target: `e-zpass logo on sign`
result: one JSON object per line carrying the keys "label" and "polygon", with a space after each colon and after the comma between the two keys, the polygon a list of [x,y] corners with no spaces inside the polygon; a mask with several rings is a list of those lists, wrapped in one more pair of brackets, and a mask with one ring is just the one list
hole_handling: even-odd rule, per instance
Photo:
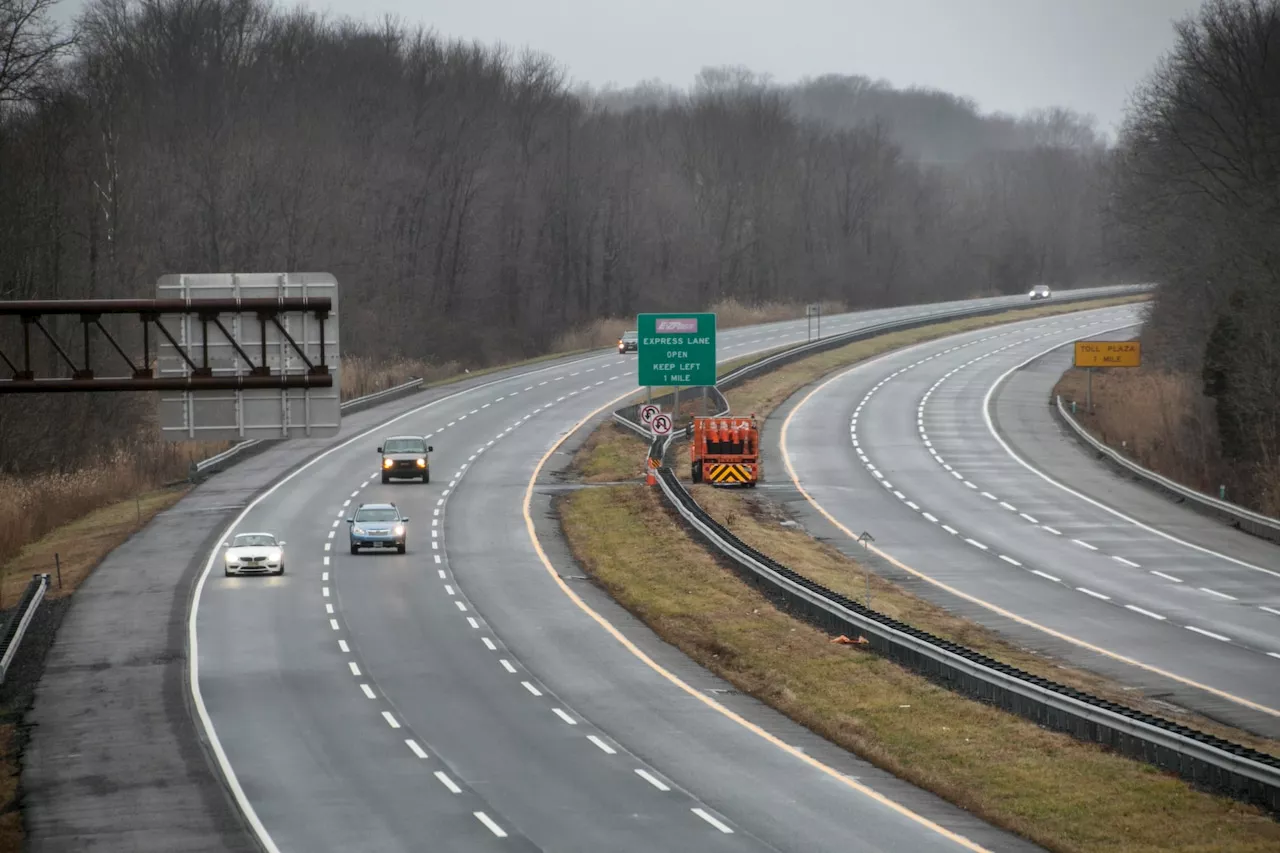
{"label": "e-zpass logo on sign", "polygon": [[698,322],[697,318],[665,318],[656,320],[655,333],[697,333],[698,329]]}

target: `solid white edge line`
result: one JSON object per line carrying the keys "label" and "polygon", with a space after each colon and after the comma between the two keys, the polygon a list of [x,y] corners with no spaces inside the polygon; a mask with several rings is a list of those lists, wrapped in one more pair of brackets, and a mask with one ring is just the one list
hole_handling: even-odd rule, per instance
{"label": "solid white edge line", "polygon": [[[199,682],[199,649],[198,626],[199,609],[205,585],[216,562],[220,549],[216,546],[210,552],[204,568],[196,582],[187,621],[188,671],[188,687],[200,725],[206,736],[215,759],[237,805],[260,843],[268,853],[281,852],[249,800],[231,764],[207,709]],[[324,459],[369,436],[383,430],[388,426],[457,397],[514,379],[561,368],[566,365],[556,365],[520,373],[457,391],[399,414],[368,428],[319,453],[268,487],[250,501],[226,527],[216,541],[225,542],[252,510],[282,487]],[[599,354],[577,360],[598,358]]]}
{"label": "solid white edge line", "polygon": [[[1014,366],[1000,376],[989,388],[983,400],[983,416],[989,432],[1012,459],[1048,483],[1134,526],[1172,542],[1245,568],[1257,571],[1280,578],[1280,572],[1260,567],[1184,540],[1135,519],[1054,479],[1019,456],[997,432],[990,414],[990,404],[995,392],[1009,376],[1040,358],[1056,350],[1074,344],[1073,339],[1050,347]],[[1097,330],[1089,337],[1142,325],[1141,321]]]}

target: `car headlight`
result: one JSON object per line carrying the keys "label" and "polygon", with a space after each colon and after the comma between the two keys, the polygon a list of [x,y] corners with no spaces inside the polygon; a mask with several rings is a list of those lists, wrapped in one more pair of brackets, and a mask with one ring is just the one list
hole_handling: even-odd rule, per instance
{"label": "car headlight", "polygon": [[426,467],[427,462],[425,458],[417,458],[416,461],[417,467],[422,468]]}
{"label": "car headlight", "polygon": [[396,525],[394,528],[394,535],[399,536],[404,535],[405,531],[405,527],[402,525]]}
{"label": "car headlight", "polygon": [[282,557],[282,551],[279,549],[275,549],[270,551],[268,557],[268,562],[279,562]]}
{"label": "car headlight", "polygon": [[390,459],[384,458],[383,463],[383,468],[390,468],[394,466],[394,461]]}
{"label": "car headlight", "polygon": [[235,562],[236,558],[232,553],[228,551],[224,555],[225,562],[230,563]]}

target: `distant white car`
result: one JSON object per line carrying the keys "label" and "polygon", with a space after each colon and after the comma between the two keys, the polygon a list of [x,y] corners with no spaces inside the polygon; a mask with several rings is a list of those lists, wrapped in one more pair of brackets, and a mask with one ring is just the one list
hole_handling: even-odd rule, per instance
{"label": "distant white car", "polygon": [[286,543],[282,540],[277,540],[274,534],[263,532],[238,533],[230,542],[224,542],[224,569],[227,576],[242,574],[269,574],[282,575],[285,569],[283,547]]}
{"label": "distant white car", "polygon": [[1046,285],[1037,285],[1032,288],[1029,294],[1031,300],[1033,301],[1039,299],[1047,299],[1051,297],[1051,289]]}

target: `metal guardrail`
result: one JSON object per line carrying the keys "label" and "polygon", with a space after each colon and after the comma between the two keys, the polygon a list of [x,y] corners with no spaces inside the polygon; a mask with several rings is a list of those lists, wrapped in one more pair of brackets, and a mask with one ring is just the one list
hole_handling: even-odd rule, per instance
{"label": "metal guardrail", "polygon": [[[701,508],[669,466],[658,469],[658,482],[667,500],[693,529],[737,566],[743,578],[775,598],[784,598],[790,610],[830,633],[865,635],[874,651],[951,689],[1085,741],[1097,743],[1180,776],[1197,787],[1260,805],[1280,814],[1280,758],[1117,704],[1009,666],[958,644],[939,638],[864,606],[797,573],[747,545]],[[721,378],[720,386],[735,384],[826,347],[838,346],[860,338],[952,319],[955,315],[934,315],[928,318],[865,328],[814,344],[804,344],[742,367]],[[627,416],[635,416],[634,406],[615,411],[613,420],[650,440],[649,457],[663,460],[670,445],[684,434],[685,429],[657,438]]]}
{"label": "metal guardrail", "polygon": [[50,578],[49,574],[34,574],[0,638],[0,683],[3,683],[27,629],[44,597],[49,586]]}
{"label": "metal guardrail", "polygon": [[1152,716],[1026,672],[872,610],[785,567],[740,540],[702,509],[668,466],[658,470],[658,481],[667,500],[698,533],[742,570],[743,577],[775,598],[781,595],[790,610],[831,633],[865,636],[875,652],[922,674],[941,685],[1016,714],[1047,728],[1065,732],[1081,740],[1098,743],[1177,775],[1197,786],[1257,804],[1280,813],[1280,760],[1276,757]]}
{"label": "metal guardrail", "polygon": [[[266,448],[271,442],[255,439],[238,443],[216,455],[192,464],[188,478],[194,480],[203,475],[214,473],[249,456]],[[421,390],[424,380],[420,377],[396,386],[346,401],[340,405],[340,411],[345,414],[361,410],[388,400],[395,399]]]}
{"label": "metal guardrail", "polygon": [[1140,480],[1186,502],[1190,508],[1224,521],[1232,526],[1272,542],[1280,544],[1280,519],[1273,518],[1227,501],[1221,500],[1189,488],[1141,465],[1108,446],[1093,436],[1069,414],[1063,404],[1061,395],[1057,395],[1055,407],[1059,416],[1063,421],[1085,445]]}

